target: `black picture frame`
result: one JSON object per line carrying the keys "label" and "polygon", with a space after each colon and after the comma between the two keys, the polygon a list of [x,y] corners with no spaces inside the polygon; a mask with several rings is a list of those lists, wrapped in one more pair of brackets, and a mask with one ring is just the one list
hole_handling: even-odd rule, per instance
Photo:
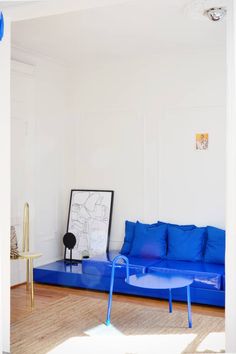
{"label": "black picture frame", "polygon": [[[69,209],[67,225],[67,232],[70,232],[74,234],[76,238],[76,244],[72,251],[72,259],[76,261],[80,261],[84,258],[89,258],[109,251],[109,245],[112,217],[114,194],[113,190],[74,189],[73,189],[72,188],[70,195]],[[66,259],[70,258],[69,249],[66,252]]]}

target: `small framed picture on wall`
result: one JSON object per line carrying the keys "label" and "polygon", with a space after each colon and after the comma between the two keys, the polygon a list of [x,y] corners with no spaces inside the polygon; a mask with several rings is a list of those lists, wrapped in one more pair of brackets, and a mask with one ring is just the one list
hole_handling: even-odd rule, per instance
{"label": "small framed picture on wall", "polygon": [[209,142],[209,134],[207,133],[197,133],[196,136],[196,150],[208,150]]}
{"label": "small framed picture on wall", "polygon": [[[80,190],[71,190],[68,220],[67,231],[74,234],[76,238],[76,243],[73,252],[73,260],[79,260],[102,254],[108,250],[110,232],[112,215],[113,199],[114,191],[108,190],[86,190],[80,189]],[[69,258],[69,249],[66,254],[66,258]]]}

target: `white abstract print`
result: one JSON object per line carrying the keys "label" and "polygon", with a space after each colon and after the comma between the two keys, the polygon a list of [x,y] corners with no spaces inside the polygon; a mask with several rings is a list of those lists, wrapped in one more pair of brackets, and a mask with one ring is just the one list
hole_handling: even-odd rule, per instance
{"label": "white abstract print", "polygon": [[72,232],[76,237],[76,244],[73,250],[73,259],[81,259],[85,255],[89,255],[89,257],[100,254],[106,251],[107,245],[112,198],[112,191],[93,191],[73,190],[72,192],[68,228],[68,232]]}

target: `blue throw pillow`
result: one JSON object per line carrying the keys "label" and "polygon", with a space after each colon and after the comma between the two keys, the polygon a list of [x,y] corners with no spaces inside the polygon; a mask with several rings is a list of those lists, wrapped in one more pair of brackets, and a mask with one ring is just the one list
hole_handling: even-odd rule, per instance
{"label": "blue throw pillow", "polygon": [[130,256],[138,257],[153,258],[162,258],[166,255],[166,251],[167,225],[147,225],[137,222],[135,228],[135,233],[132,245],[130,252]]}
{"label": "blue throw pillow", "polygon": [[123,245],[120,252],[121,254],[125,255],[129,254],[131,247],[134,235],[135,222],[127,221],[126,219],[125,224],[125,236]]}
{"label": "blue throw pillow", "polygon": [[160,221],[158,221],[158,224],[162,225],[165,224],[169,226],[173,226],[178,227],[183,230],[191,230],[196,228],[196,226],[194,225],[180,225],[168,223]]}
{"label": "blue throw pillow", "polygon": [[224,264],[225,262],[225,231],[214,227],[208,226],[207,229],[207,237],[204,261],[208,263],[215,263]]}
{"label": "blue throw pillow", "polygon": [[170,226],[168,228],[168,253],[166,258],[172,260],[195,261],[202,261],[204,243],[206,231],[205,227],[197,228],[190,230],[182,230],[178,227]]}
{"label": "blue throw pillow", "polygon": [[150,227],[154,227],[158,224],[157,223],[151,224],[144,224],[137,221],[137,222],[133,222],[126,220],[125,223],[125,236],[123,245],[120,251],[120,253],[124,255],[128,255],[130,252],[132,245],[133,240],[134,238],[134,234],[136,223],[138,222],[141,225],[149,226]]}

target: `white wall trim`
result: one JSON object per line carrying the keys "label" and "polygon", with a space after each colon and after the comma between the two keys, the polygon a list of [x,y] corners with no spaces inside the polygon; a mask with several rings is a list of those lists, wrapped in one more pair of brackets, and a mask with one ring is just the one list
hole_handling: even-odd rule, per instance
{"label": "white wall trim", "polygon": [[28,75],[33,75],[35,67],[33,65],[25,63],[12,59],[11,62],[11,70],[16,71],[14,72],[19,72]]}
{"label": "white wall trim", "polygon": [[[17,56],[15,58],[15,54],[14,51],[19,51],[28,56],[39,59],[45,60],[52,63],[59,65],[68,69],[68,68],[72,66],[68,64],[70,63],[65,62],[54,57],[48,56],[44,54],[39,51],[37,51],[30,49],[24,47],[19,44],[15,43],[12,43],[11,47],[12,49],[12,60],[17,61],[18,61]],[[30,65],[34,65],[34,63],[30,62],[28,64],[28,62],[24,64]]]}
{"label": "white wall trim", "polygon": [[0,42],[0,105],[1,109],[0,130],[0,154],[1,178],[0,193],[1,197],[0,204],[1,211],[0,216],[0,225],[1,247],[0,251],[1,257],[0,268],[0,311],[1,315],[0,326],[0,352],[5,351],[10,353],[10,34],[10,20],[5,17],[5,35],[2,42]]}
{"label": "white wall trim", "polygon": [[227,164],[226,195],[226,303],[225,314],[226,322],[225,326],[226,340],[226,353],[236,353],[236,338],[235,334],[236,314],[236,282],[235,280],[236,264],[236,186],[235,182],[236,178],[236,142],[235,138],[236,132],[236,7],[234,1],[230,1],[227,10],[227,22],[228,26],[227,37],[227,80],[227,146],[226,156]]}

